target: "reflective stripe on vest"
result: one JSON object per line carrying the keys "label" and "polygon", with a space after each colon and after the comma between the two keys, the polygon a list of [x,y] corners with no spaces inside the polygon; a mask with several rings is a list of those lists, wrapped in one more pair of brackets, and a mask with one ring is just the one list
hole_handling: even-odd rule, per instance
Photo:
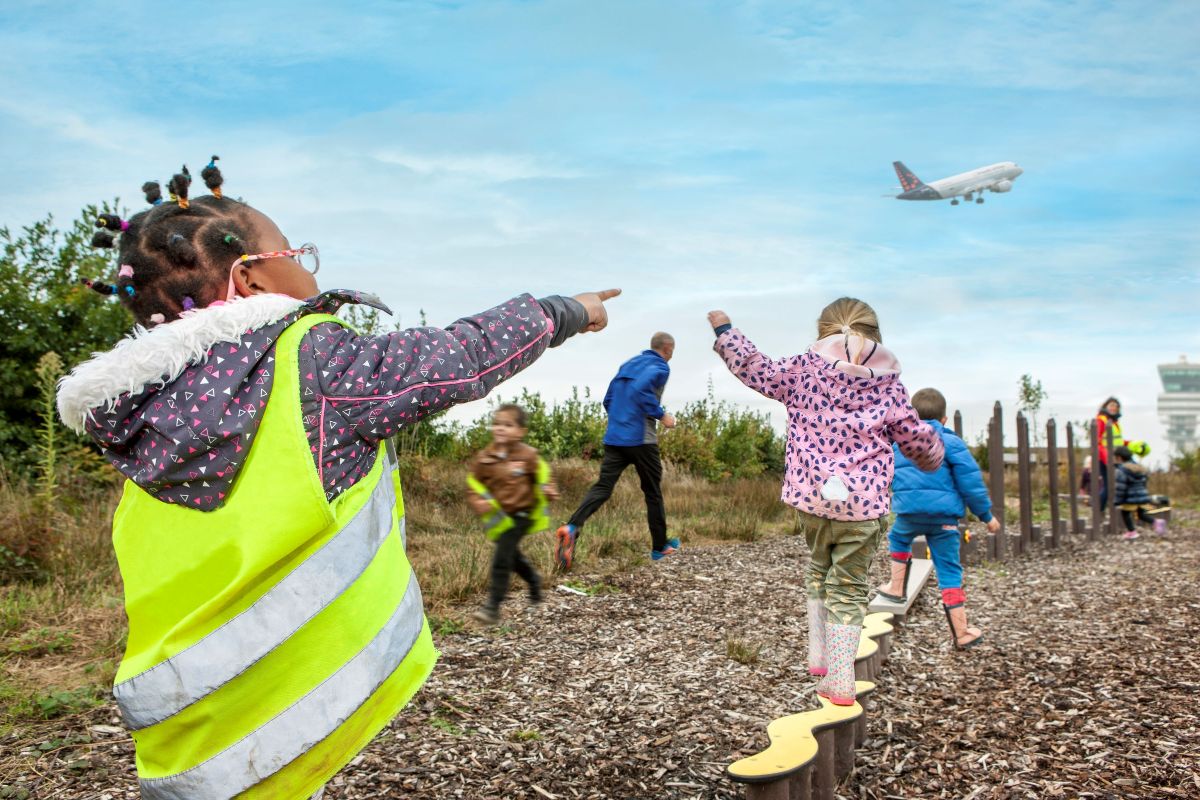
{"label": "reflective stripe on vest", "polygon": [[390,473],[378,481],[366,505],[333,537],[247,609],[187,649],[144,672],[116,685],[113,691],[125,722],[134,730],[162,722],[244,672],[324,609],[363,573],[390,532],[396,497]]}
{"label": "reflective stripe on vest", "polygon": [[272,774],[305,752],[311,743],[321,740],[338,728],[401,663],[412,647],[423,626],[422,597],[416,579],[409,581],[405,594],[387,623],[364,649],[327,679],[289,708],[232,746],[210,759],[178,775],[140,781],[143,796],[152,800],[224,800],[259,783],[263,776]]}

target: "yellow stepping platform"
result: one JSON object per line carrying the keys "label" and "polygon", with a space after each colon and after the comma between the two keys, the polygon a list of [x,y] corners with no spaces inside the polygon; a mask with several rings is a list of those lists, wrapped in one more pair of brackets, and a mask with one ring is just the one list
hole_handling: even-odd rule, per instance
{"label": "yellow stepping platform", "polygon": [[[862,706],[857,702],[849,706],[837,706],[819,695],[820,708],[778,718],[767,725],[767,732],[770,743],[767,749],[731,764],[726,771],[730,779],[744,783],[765,783],[780,780],[812,763],[817,756],[818,746],[814,734],[819,731],[855,720],[863,714]],[[856,681],[856,694],[865,696],[875,689],[875,684],[868,681]]]}

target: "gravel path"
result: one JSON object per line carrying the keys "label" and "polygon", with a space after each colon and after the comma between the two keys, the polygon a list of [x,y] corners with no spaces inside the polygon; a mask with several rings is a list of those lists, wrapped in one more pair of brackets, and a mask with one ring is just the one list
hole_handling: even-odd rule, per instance
{"label": "gravel path", "polygon": [[[536,610],[514,598],[501,628],[442,634],[440,666],[413,705],[331,784],[329,798],[735,798],[742,793],[721,775],[726,764],[765,745],[765,722],[813,706],[799,573],[806,549],[798,537],[787,536],[754,543],[695,549],[602,584],[574,574],[573,578],[600,590],[589,596],[553,590]],[[1200,519],[1194,514],[1177,522],[1168,538],[1069,544],[1059,552],[968,571],[968,607],[987,642],[966,653],[953,653],[935,589],[927,588],[896,637],[870,713],[869,736],[841,796],[869,798],[1131,798],[1200,797],[1200,653],[1193,637],[1200,614]],[[84,735],[92,742],[49,749],[22,775],[0,776],[0,784],[30,790],[32,798],[136,798],[131,745],[113,724],[110,707],[53,736]]]}

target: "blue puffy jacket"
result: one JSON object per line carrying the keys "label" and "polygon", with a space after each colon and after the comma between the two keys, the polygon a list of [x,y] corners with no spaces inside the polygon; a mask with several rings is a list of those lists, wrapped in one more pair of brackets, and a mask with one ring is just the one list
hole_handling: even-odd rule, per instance
{"label": "blue puffy jacket", "polygon": [[[646,350],[624,363],[609,385],[603,404],[608,414],[608,424],[603,441],[605,445],[626,446],[636,446],[647,442],[647,419],[660,420],[665,412],[658,399],[670,373],[667,361],[654,350]],[[652,434],[648,440],[655,440]]]}
{"label": "blue puffy jacket", "polygon": [[894,512],[918,524],[943,525],[953,524],[964,515],[964,503],[981,520],[986,523],[992,519],[990,497],[980,469],[962,439],[935,420],[923,420],[937,431],[944,444],[945,454],[942,466],[933,472],[922,472],[894,446],[895,472],[892,487]]}

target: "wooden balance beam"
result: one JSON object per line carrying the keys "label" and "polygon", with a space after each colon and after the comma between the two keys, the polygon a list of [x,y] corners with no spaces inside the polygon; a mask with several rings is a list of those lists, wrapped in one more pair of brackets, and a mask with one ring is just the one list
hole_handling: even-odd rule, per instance
{"label": "wooden balance beam", "polygon": [[[850,706],[839,706],[818,695],[819,708],[779,718],[768,724],[767,732],[770,743],[767,749],[731,764],[725,773],[734,781],[746,784],[747,800],[833,800],[837,781],[853,769],[854,751],[866,738],[865,712],[862,703],[876,688],[872,681],[860,679],[855,681],[857,702]],[[877,613],[866,617],[855,664],[856,679],[869,672],[875,675],[886,658],[893,630],[891,614]]]}
{"label": "wooden balance beam", "polygon": [[876,595],[870,602],[868,608],[870,612],[886,612],[899,617],[903,617],[907,615],[919,593],[927,582],[933,570],[932,560],[920,558],[912,558],[908,583],[907,595],[904,603],[895,603]]}

